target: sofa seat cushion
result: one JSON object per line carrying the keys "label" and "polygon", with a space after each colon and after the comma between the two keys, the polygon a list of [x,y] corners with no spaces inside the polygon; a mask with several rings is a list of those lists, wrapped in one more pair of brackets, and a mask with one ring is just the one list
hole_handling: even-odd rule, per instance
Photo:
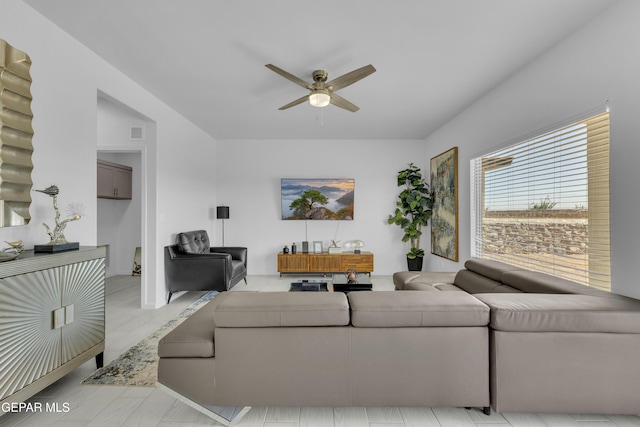
{"label": "sofa seat cushion", "polygon": [[345,293],[302,293],[280,292],[230,292],[228,296],[215,310],[214,319],[217,327],[297,327],[320,326],[345,326],[349,324],[349,307]]}
{"label": "sofa seat cushion", "polygon": [[449,285],[453,284],[456,272],[425,272],[403,271],[401,272],[393,273],[393,281],[396,289],[401,290],[439,290],[438,286],[445,285]]}
{"label": "sofa seat cushion", "polygon": [[640,302],[629,300],[621,300],[584,295],[570,294],[537,294],[524,293],[520,294],[479,294],[475,296],[491,308],[491,317],[490,328],[501,331],[534,332],[575,332],[606,333],[640,333]]}
{"label": "sofa seat cushion", "polygon": [[352,325],[356,327],[373,327],[377,328],[396,327],[451,327],[486,326],[489,321],[489,308],[471,295],[463,292],[447,292],[377,291],[375,292],[350,292],[348,297],[352,312],[351,317]]}
{"label": "sofa seat cushion", "polygon": [[232,268],[231,283],[235,284],[238,281],[242,279],[246,276],[247,271],[245,265],[242,261],[238,260],[232,260],[231,263]]}
{"label": "sofa seat cushion", "polygon": [[215,328],[214,315],[216,308],[230,293],[221,293],[194,313],[160,340],[158,346],[158,355],[162,358],[171,358],[186,357],[203,358],[215,356],[214,333]]}

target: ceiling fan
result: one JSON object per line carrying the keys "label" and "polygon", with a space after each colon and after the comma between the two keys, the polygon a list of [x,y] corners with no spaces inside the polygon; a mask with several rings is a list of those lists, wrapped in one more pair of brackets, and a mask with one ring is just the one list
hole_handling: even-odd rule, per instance
{"label": "ceiling fan", "polygon": [[325,70],[317,70],[312,73],[313,83],[308,83],[296,76],[272,64],[266,64],[265,66],[280,75],[304,88],[309,90],[310,93],[279,108],[279,110],[284,110],[302,103],[308,100],[312,106],[319,107],[324,107],[331,104],[349,111],[354,112],[358,111],[359,107],[334,92],[348,86],[364,78],[377,70],[371,65],[367,65],[336,78],[327,82],[328,74]]}

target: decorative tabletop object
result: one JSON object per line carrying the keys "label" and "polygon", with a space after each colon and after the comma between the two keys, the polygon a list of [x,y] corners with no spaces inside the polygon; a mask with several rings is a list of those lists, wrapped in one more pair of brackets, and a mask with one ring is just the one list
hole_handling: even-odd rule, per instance
{"label": "decorative tabletop object", "polygon": [[356,269],[352,268],[348,268],[345,272],[345,276],[347,279],[347,283],[350,284],[356,283],[357,277],[358,277],[358,273]]}
{"label": "decorative tabletop object", "polygon": [[0,253],[0,262],[1,262],[7,261],[15,259],[19,256],[19,254],[15,249],[11,248],[7,248],[1,252]]}
{"label": "decorative tabletop object", "polygon": [[24,247],[22,245],[22,240],[11,242],[6,241],[4,242],[10,245],[10,247],[5,248],[0,251],[0,262],[12,260],[17,258],[24,251]]}
{"label": "decorative tabletop object", "polygon": [[21,253],[25,250],[22,244],[22,240],[17,240],[19,241],[8,242],[10,241],[5,241],[10,247],[3,250],[3,252],[6,252],[12,250],[10,249],[14,249],[17,253]]}
{"label": "decorative tabletop object", "polygon": [[34,190],[48,195],[52,198],[53,206],[55,213],[55,226],[53,230],[45,223],[42,223],[51,239],[49,243],[45,245],[34,245],[34,252],[56,252],[79,249],[79,242],[68,242],[64,235],[64,230],[69,222],[78,220],[82,217],[77,206],[70,205],[71,216],[61,221],[61,217],[58,205],[57,197],[59,193],[59,189],[56,185],[52,185],[43,190]]}
{"label": "decorative tabletop object", "polygon": [[331,240],[331,244],[328,248],[328,252],[331,254],[341,253],[342,252],[342,248],[337,244],[341,241],[339,240]]}
{"label": "decorative tabletop object", "polygon": [[360,240],[352,240],[347,242],[346,242],[344,246],[348,249],[353,249],[353,253],[356,254],[360,254],[361,252],[361,248],[364,247],[364,242]]}

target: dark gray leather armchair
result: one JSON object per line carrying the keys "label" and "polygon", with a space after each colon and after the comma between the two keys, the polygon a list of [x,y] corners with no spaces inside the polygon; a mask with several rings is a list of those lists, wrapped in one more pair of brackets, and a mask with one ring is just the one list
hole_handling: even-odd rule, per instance
{"label": "dark gray leather armchair", "polygon": [[173,294],[180,291],[197,291],[210,290],[225,291],[230,289],[241,280],[247,281],[247,247],[210,247],[208,235],[204,229],[180,233],[176,237],[176,245],[165,246],[165,277],[169,292],[167,304],[169,303]]}

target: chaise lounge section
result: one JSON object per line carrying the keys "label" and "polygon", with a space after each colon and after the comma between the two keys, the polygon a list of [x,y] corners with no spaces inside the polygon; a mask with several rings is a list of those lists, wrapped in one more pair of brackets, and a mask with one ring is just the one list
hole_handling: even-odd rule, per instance
{"label": "chaise lounge section", "polygon": [[476,297],[491,308],[490,336],[492,409],[501,412],[637,414],[640,412],[640,306],[637,301],[574,294],[477,294]]}
{"label": "chaise lounge section", "polygon": [[430,294],[440,291],[464,292],[472,294],[490,308],[491,406],[495,411],[504,412],[639,414],[640,408],[640,301],[592,288],[546,274],[527,270],[497,261],[470,258],[465,264],[465,268],[456,273],[433,273],[397,272],[393,277],[396,288],[426,291]]}

